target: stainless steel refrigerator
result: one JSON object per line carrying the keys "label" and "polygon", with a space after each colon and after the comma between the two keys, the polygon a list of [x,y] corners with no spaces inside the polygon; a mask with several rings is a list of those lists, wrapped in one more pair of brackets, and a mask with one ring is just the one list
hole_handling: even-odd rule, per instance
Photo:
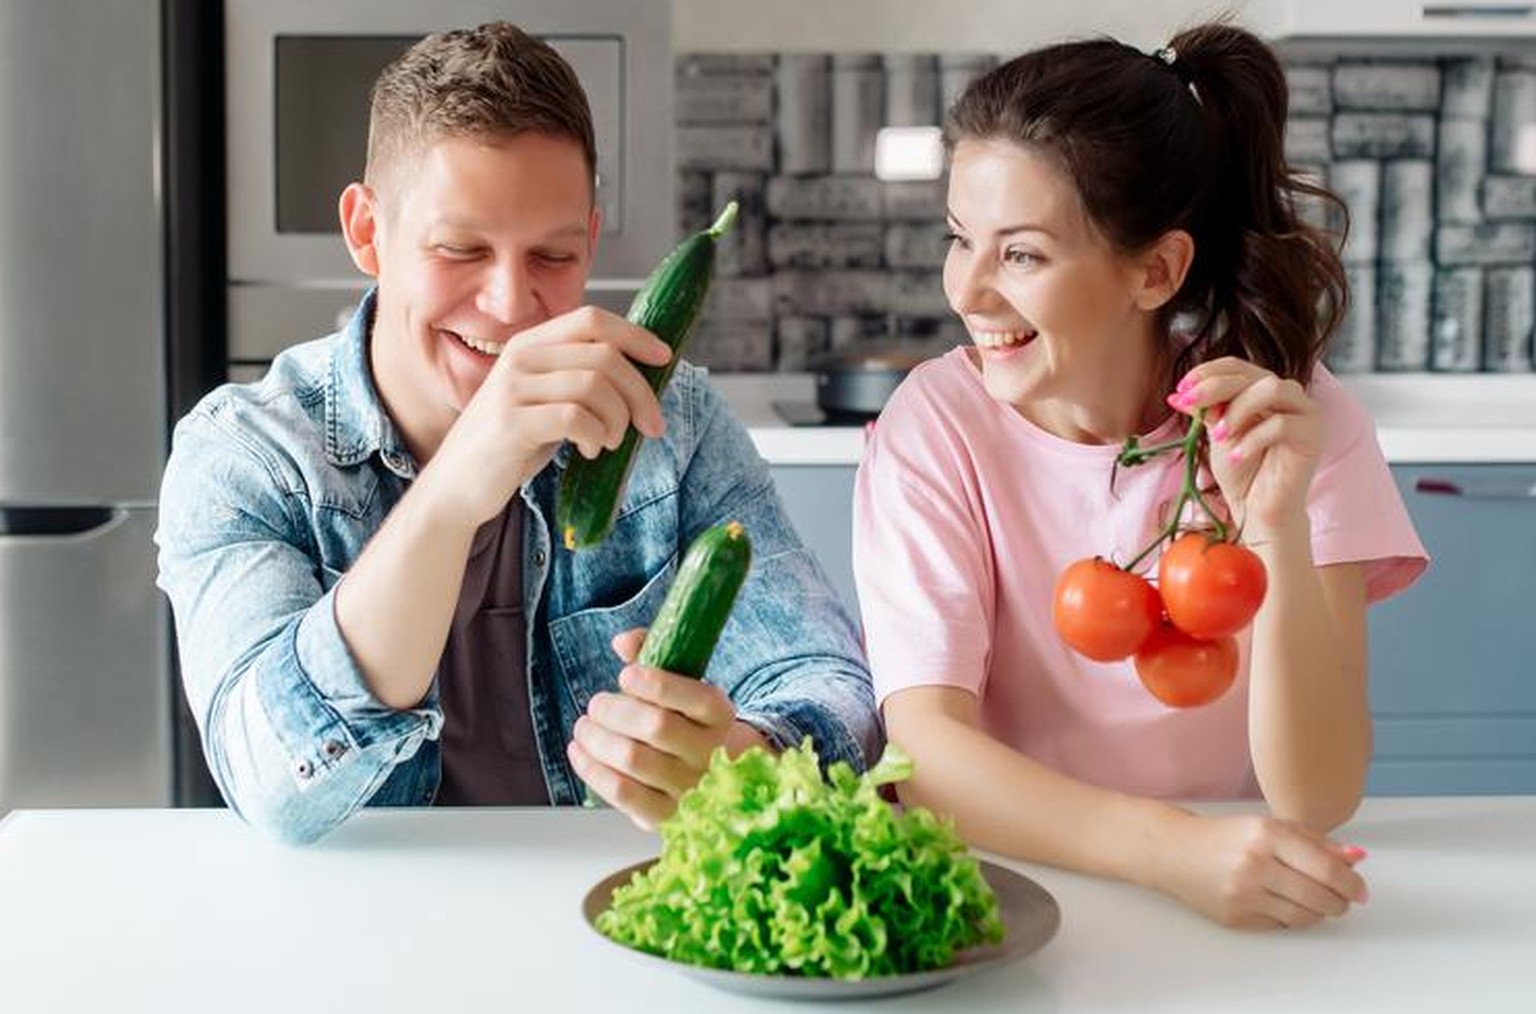
{"label": "stainless steel refrigerator", "polygon": [[169,805],[173,795],[173,693],[166,607],[154,584],[155,498],[165,451],[167,407],[161,0],[0,0],[0,815],[18,806]]}

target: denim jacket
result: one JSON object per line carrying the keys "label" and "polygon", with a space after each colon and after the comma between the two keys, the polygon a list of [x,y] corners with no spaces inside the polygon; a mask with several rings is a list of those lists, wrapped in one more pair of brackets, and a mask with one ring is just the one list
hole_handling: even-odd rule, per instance
{"label": "denim jacket", "polygon": [[[205,397],[177,426],[160,496],[159,582],[173,606],[184,683],[213,777],[227,800],[246,820],[287,841],[315,840],[362,805],[428,805],[439,786],[442,715],[434,688],[416,709],[394,710],[373,697],[340,632],[333,608],[334,587],[410,484],[417,468],[374,389],[366,351],[374,298],[370,294],[344,331],[284,351],[257,384],[223,386]],[[613,533],[598,547],[572,553],[551,538],[554,497],[568,448],[522,488],[524,607],[529,618],[526,672],[534,732],[552,802],[577,803],[583,790],[564,753],[574,724],[596,691],[615,689],[621,664],[608,646],[612,635],[652,620],[691,539],[713,523],[738,519],[753,539],[754,563],[706,675],[731,696],[740,716],[781,749],[810,735],[825,762],[844,760],[860,770],[880,747],[872,690],[854,625],[783,512],[766,464],[701,371],[681,362],[662,399],[666,436],[642,442]]]}

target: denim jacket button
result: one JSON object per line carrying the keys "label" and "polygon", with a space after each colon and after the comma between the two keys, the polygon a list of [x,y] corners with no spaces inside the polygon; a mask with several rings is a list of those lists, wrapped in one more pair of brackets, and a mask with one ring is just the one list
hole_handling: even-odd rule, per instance
{"label": "denim jacket button", "polygon": [[308,760],[299,760],[295,765],[294,770],[296,775],[301,779],[309,779],[313,773],[313,768]]}
{"label": "denim jacket button", "polygon": [[536,550],[533,556],[534,565],[542,567],[545,563],[546,555],[543,550]]}
{"label": "denim jacket button", "polygon": [[340,757],[346,750],[345,745],[335,740],[327,740],[322,747],[323,751],[328,758],[334,759]]}

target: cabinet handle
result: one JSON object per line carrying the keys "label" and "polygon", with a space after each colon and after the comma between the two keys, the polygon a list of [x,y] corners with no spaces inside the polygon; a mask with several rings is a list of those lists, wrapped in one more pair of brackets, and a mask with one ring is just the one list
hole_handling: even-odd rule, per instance
{"label": "cabinet handle", "polygon": [[1469,499],[1486,500],[1519,500],[1536,499],[1536,485],[1520,485],[1508,482],[1469,487],[1445,478],[1426,476],[1416,479],[1414,490],[1421,494],[1456,496]]}
{"label": "cabinet handle", "polygon": [[1504,5],[1469,3],[1426,3],[1421,6],[1422,17],[1427,20],[1434,19],[1451,19],[1456,18],[1498,20],[1529,19],[1536,10],[1536,5],[1531,4],[1513,5]]}

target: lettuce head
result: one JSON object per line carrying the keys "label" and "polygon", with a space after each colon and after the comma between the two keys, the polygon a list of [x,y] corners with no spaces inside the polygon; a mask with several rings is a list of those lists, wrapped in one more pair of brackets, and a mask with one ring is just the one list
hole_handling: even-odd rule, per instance
{"label": "lettuce head", "polygon": [[1004,930],[993,892],[950,821],[919,807],[896,809],[879,796],[879,787],[911,776],[911,760],[892,744],[876,766],[860,777],[846,763],[833,763],[824,777],[810,739],[779,756],[755,747],[733,760],[717,749],[707,771],[660,828],[662,848],[659,860],[614,892],[610,906],[596,920],[599,931],[622,944],[676,961],[746,973],[859,979],[927,970],[947,965],[964,948],[1001,941]]}

